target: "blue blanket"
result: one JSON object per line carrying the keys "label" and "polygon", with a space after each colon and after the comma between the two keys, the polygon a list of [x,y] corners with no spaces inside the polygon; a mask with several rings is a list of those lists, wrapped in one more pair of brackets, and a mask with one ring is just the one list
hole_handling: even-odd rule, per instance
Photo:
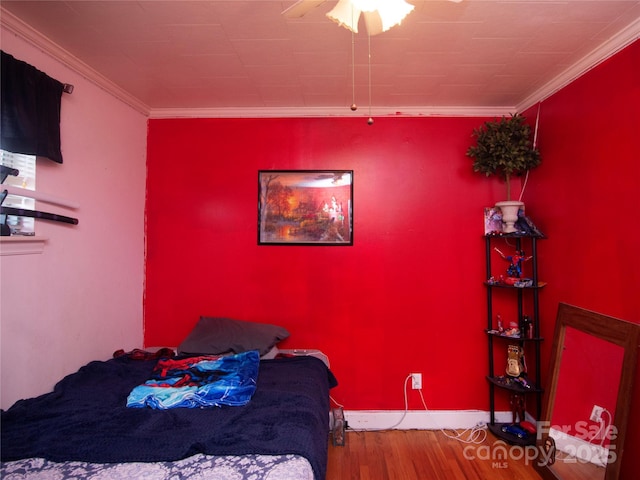
{"label": "blue blanket", "polygon": [[2,461],[39,457],[58,462],[74,460],[97,463],[174,461],[199,453],[214,455],[236,455],[259,454],[269,455],[296,454],[308,459],[318,480],[325,478],[328,445],[329,389],[338,383],[323,362],[313,357],[296,357],[261,361],[256,391],[248,404],[239,407],[154,409],[148,408],[126,408],[126,400],[132,389],[149,379],[156,364],[156,360],[140,361],[124,356],[104,362],[92,362],[60,381],[52,392],[32,399],[22,400],[0,415],[1,439],[0,452]]}
{"label": "blue blanket", "polygon": [[179,359],[160,359],[153,371],[150,379],[133,389],[127,399],[127,406],[137,408],[149,407],[156,409],[212,407],[225,405],[234,406],[247,405],[256,389],[259,365],[259,352],[255,350],[228,356],[202,356]]}

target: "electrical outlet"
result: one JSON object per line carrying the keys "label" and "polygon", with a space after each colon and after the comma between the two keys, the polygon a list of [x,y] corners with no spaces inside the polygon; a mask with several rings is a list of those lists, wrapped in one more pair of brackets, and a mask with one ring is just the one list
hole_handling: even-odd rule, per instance
{"label": "electrical outlet", "polygon": [[604,410],[604,408],[597,405],[594,405],[591,413],[590,420],[594,422],[597,422],[601,420],[601,417]]}
{"label": "electrical outlet", "polygon": [[417,390],[423,389],[422,388],[422,374],[420,373],[413,373],[411,374],[412,380],[412,389]]}

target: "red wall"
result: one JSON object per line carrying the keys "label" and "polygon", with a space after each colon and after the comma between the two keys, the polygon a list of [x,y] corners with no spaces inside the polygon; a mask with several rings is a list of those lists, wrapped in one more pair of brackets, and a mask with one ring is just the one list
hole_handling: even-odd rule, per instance
{"label": "red wall", "polygon": [[[504,196],[503,185],[474,174],[465,152],[472,140],[471,133],[484,119],[470,118],[380,118],[370,127],[364,118],[299,119],[200,119],[150,120],[149,127],[147,223],[147,265],[145,311],[145,344],[179,344],[201,315],[216,315],[283,325],[292,333],[282,348],[319,348],[327,354],[340,384],[332,395],[349,409],[403,409],[403,381],[410,372],[422,372],[427,406],[436,409],[488,409],[486,375],[485,292],[481,283],[484,277],[483,207]],[[354,245],[350,247],[257,246],[257,174],[259,169],[354,169]],[[419,396],[411,391],[410,406],[420,408]]]}
{"label": "red wall", "polygon": [[[145,345],[177,345],[201,315],[218,315],[283,325],[293,333],[283,348],[319,348],[328,354],[340,384],[332,395],[349,409],[401,409],[403,379],[411,372],[423,372],[426,404],[433,409],[487,409],[485,314],[482,207],[504,198],[503,184],[474,174],[464,153],[471,142],[470,132],[485,120],[476,118],[380,118],[370,127],[364,118],[298,119],[186,119],[150,120],[148,143],[147,256],[145,311]],[[547,365],[558,302],[563,301],[636,322],[640,321],[637,194],[640,164],[633,152],[640,127],[638,123],[640,46],[637,42],[542,103],[538,141],[544,164],[532,172],[524,199],[528,213],[550,238],[539,245],[541,279],[549,282],[541,295],[541,329],[548,341],[543,343],[543,374]],[[354,169],[354,247],[257,246],[257,171],[261,169]],[[640,452],[640,380],[636,382],[627,450]],[[626,454],[624,470],[638,469],[637,460]],[[410,392],[410,408],[422,408],[416,393]]]}
{"label": "red wall", "polygon": [[[640,232],[639,199],[640,162],[638,156],[638,136],[640,132],[640,42],[636,42],[543,102],[540,109],[539,146],[543,155],[543,165],[532,173],[525,200],[539,212],[542,226],[549,238],[541,249],[540,260],[545,266],[545,278],[549,283],[541,304],[543,316],[547,320],[543,325],[543,335],[551,340],[558,301],[565,302],[640,324],[640,259],[638,255]],[[618,372],[600,374],[583,360],[574,366],[595,385],[600,394],[588,399],[584,389],[574,389],[575,398],[567,410],[573,409],[576,418],[588,419],[593,403],[609,407],[610,376],[617,376]],[[639,364],[633,397],[627,400],[632,403],[627,445],[623,465],[626,478],[634,478],[640,468],[640,384],[640,368]],[[551,342],[546,342],[544,359],[548,359]],[[571,365],[563,364],[562,368],[571,369]]]}

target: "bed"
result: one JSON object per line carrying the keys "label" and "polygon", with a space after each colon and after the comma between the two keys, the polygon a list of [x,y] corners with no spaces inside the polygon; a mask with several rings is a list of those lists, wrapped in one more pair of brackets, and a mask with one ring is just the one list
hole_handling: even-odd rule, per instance
{"label": "bed", "polygon": [[[147,382],[160,360],[125,354],[106,361],[93,361],[60,381],[52,392],[32,399],[21,400],[2,413],[0,477],[7,480],[17,478],[103,478],[196,479],[200,478],[268,480],[321,480],[325,478],[329,427],[329,389],[338,384],[327,365],[319,358],[303,355],[269,357],[261,353],[255,391],[246,405],[164,409],[127,407],[127,401],[136,387]],[[176,360],[196,355],[182,350]]]}

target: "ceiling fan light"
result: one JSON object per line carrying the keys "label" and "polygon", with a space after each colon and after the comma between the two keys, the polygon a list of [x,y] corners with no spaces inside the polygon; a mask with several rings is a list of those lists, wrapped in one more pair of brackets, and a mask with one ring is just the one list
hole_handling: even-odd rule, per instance
{"label": "ceiling fan light", "polygon": [[383,32],[383,23],[378,11],[367,12],[363,12],[364,21],[367,31],[370,36],[374,36],[379,34]]}
{"label": "ceiling fan light", "polygon": [[413,5],[409,4],[404,0],[339,0],[335,6],[326,16],[341,26],[355,33],[358,33],[358,24],[361,13],[364,13],[365,21],[369,35],[375,35],[384,32],[396,25],[400,24],[405,17],[414,9]]}
{"label": "ceiling fan light", "polygon": [[378,9],[378,5],[383,2],[377,0],[349,0],[355,7],[364,12],[372,12]]}
{"label": "ceiling fan light", "polygon": [[400,24],[405,17],[414,9],[414,6],[407,3],[403,0],[397,0],[393,1],[384,1],[378,2],[378,6],[377,11],[380,17],[382,24],[382,31],[384,32],[395,26]]}
{"label": "ceiling fan light", "polygon": [[351,0],[339,0],[333,9],[326,14],[327,17],[335,22],[339,25],[355,33],[358,33],[358,24],[361,12],[352,2]]}

